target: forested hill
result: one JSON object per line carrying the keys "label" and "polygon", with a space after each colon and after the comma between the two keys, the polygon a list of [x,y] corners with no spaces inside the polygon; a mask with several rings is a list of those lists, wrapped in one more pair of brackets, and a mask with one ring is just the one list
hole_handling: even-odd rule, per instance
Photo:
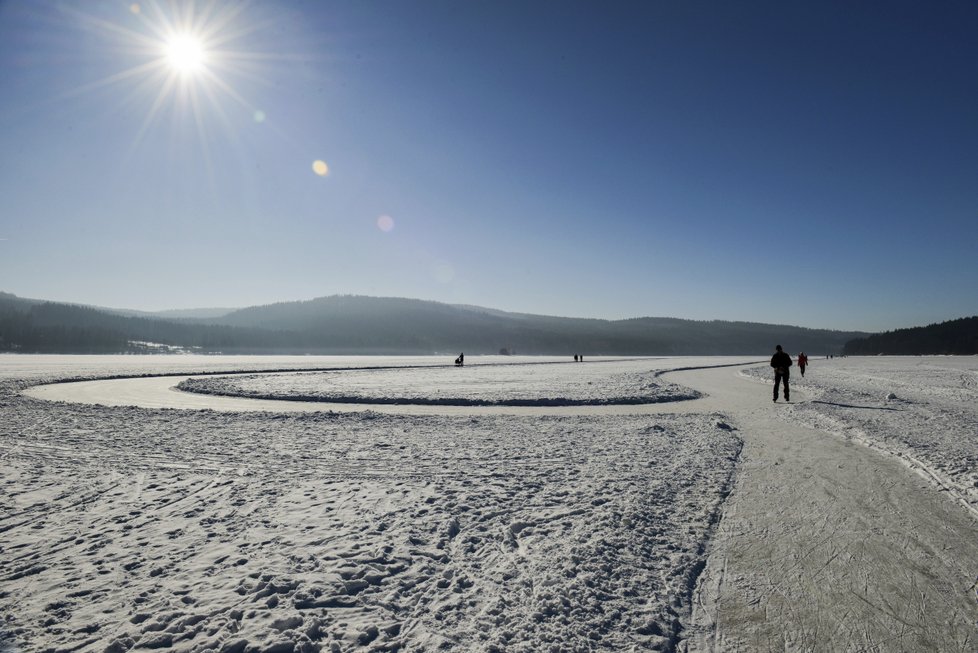
{"label": "forested hill", "polygon": [[901,329],[873,335],[847,342],[844,348],[844,354],[857,355],[978,355],[978,315],[920,327]]}
{"label": "forested hill", "polygon": [[531,315],[412,299],[340,296],[246,308],[208,319],[165,319],[83,306],[24,299],[0,292],[0,351],[70,353],[148,352],[157,345],[209,353],[425,354],[465,352],[469,354],[496,354],[502,352],[531,355],[754,355],[767,353],[780,343],[790,352],[804,351],[815,355],[841,352],[845,342],[868,334],[742,322],[700,321],[650,317],[615,321]]}
{"label": "forested hill", "polygon": [[555,354],[589,353],[612,355],[709,355],[766,353],[781,341],[787,348],[820,353],[839,353],[846,339],[867,334],[744,322],[702,321],[648,317],[614,321],[595,319],[557,317],[507,312],[479,307],[452,305],[412,299],[353,296],[331,296],[305,301],[281,303],[242,309],[208,322],[243,327],[260,327],[329,334],[333,344],[354,350],[359,346],[378,347],[387,345],[406,352],[438,352],[497,353],[503,349],[520,354]]}
{"label": "forested hill", "polygon": [[230,351],[258,351],[276,344],[275,338],[285,335],[258,329],[242,329],[225,326],[123,315],[113,310],[70,304],[23,299],[7,293],[0,293],[0,352],[49,353],[141,353],[151,351],[164,351],[168,348],[149,345],[169,345],[174,348],[205,352]]}

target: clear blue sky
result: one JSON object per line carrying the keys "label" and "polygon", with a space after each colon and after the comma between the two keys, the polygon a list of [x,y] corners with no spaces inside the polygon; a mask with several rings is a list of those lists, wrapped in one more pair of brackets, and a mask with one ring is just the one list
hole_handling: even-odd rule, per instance
{"label": "clear blue sky", "polygon": [[[336,294],[403,296],[533,313],[604,318],[651,316],[760,321],[824,328],[883,330],[978,315],[978,2],[680,2],[388,1],[212,3],[12,0],[0,5],[0,289],[28,297],[142,309],[250,305]],[[166,26],[201,39],[203,62],[183,72],[168,55]],[[312,169],[318,159],[329,167],[324,177]]]}

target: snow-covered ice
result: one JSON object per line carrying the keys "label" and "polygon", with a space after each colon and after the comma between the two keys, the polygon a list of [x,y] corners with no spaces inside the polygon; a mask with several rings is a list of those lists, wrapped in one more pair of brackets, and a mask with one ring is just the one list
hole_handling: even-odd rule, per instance
{"label": "snow-covered ice", "polygon": [[[841,650],[973,650],[978,608],[967,587],[978,574],[978,545],[974,544],[977,358],[854,358],[812,361],[805,379],[793,374],[793,404],[770,403],[770,371],[763,365],[660,375],[665,370],[732,364],[736,359],[662,359],[590,361],[488,357],[456,370],[443,358],[0,357],[0,649],[108,651],[144,650],[287,651],[382,650],[573,651],[758,649]],[[125,381],[44,389],[73,402],[42,401],[21,391],[48,380],[155,374],[207,373],[198,383],[227,392],[305,399],[344,397],[347,411],[279,412],[280,403],[173,392],[167,382],[128,394],[149,406],[183,405],[182,396],[221,411],[76,403],[126,387]],[[312,411],[316,404],[290,401],[288,405]],[[243,377],[212,375],[235,370],[250,371]],[[229,409],[252,402],[266,410]]]}
{"label": "snow-covered ice", "polygon": [[700,393],[661,380],[652,361],[613,359],[592,361],[585,365],[573,363],[535,362],[520,364],[471,364],[465,367],[421,367],[244,375],[216,377],[195,377],[178,384],[181,390],[199,393],[269,399],[350,403],[391,404],[549,406],[638,404],[695,399]]}
{"label": "snow-covered ice", "polygon": [[[492,416],[390,415],[373,412],[285,414],[171,410],[45,402],[17,393],[30,382],[23,368],[4,374],[0,506],[0,612],[4,637],[26,650],[122,651],[172,647],[182,650],[260,651],[375,650],[674,650],[689,614],[692,589],[742,442],[716,415]],[[126,368],[81,357],[34,374],[34,381],[153,371],[156,360],[124,361]],[[562,365],[546,382],[574,385],[584,373],[599,391],[601,376],[586,365]],[[241,366],[283,368],[272,361],[247,361]],[[229,361],[204,360],[207,369],[233,367]],[[621,363],[625,368],[652,370],[650,362]],[[613,364],[603,373],[612,377],[623,372]],[[183,371],[201,371],[187,360]]]}

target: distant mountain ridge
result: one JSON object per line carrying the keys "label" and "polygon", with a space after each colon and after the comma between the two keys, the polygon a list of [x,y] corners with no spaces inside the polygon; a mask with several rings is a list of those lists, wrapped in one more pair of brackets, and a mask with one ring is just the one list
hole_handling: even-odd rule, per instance
{"label": "distant mountain ridge", "polygon": [[154,319],[207,319],[221,317],[240,309],[234,308],[217,308],[175,309],[168,309],[156,311],[146,311],[130,309],[107,309],[99,307],[92,307],[104,311],[132,317],[142,317]]}
{"label": "distant mountain ridge", "polygon": [[13,294],[0,291],[0,303],[6,302],[24,306],[51,303],[87,308],[128,317],[134,317],[172,319],[204,319],[222,316],[240,309],[232,308],[209,307],[186,309],[167,309],[156,311],[149,311],[133,309],[122,309],[100,306],[81,304],[70,302],[56,302],[49,300],[43,300],[19,297]]}
{"label": "distant mountain ridge", "polygon": [[211,308],[181,309],[169,309],[151,312],[150,314],[165,319],[179,319],[183,318],[190,319],[204,319],[220,317],[240,309],[236,308],[230,308],[215,307]]}
{"label": "distant mountain ridge", "polygon": [[755,355],[772,351],[774,344],[783,344],[787,350],[821,354],[840,353],[845,343],[870,334],[747,322],[701,321],[656,317],[610,320],[545,316],[413,299],[343,295],[249,307],[206,318],[163,318],[157,314],[133,313],[38,300],[28,300],[0,292],[0,351],[91,353],[146,351],[146,342],[210,353],[381,354],[432,354],[464,351],[468,354],[496,354],[501,352],[534,355]]}
{"label": "distant mountain ridge", "polygon": [[782,340],[795,342],[798,350],[837,353],[853,333],[757,323],[685,320],[676,318],[647,317],[613,321],[591,318],[571,318],[507,312],[468,305],[452,305],[423,300],[356,296],[330,296],[304,301],[279,303],[243,309],[207,322],[245,328],[267,328],[329,333],[335,345],[354,349],[358,346],[392,346],[397,350],[424,351],[468,351],[472,353],[498,353],[502,348],[514,353],[541,354],[599,353],[609,355],[716,355],[766,352]]}

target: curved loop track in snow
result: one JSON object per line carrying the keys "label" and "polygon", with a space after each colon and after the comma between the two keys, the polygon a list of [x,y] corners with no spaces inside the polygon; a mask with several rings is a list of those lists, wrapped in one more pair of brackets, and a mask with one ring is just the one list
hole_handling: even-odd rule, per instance
{"label": "curved loop track in snow", "polygon": [[[184,392],[176,388],[180,383],[197,375],[90,380],[34,386],[25,390],[24,394],[39,399],[109,406],[131,406],[147,408],[165,408],[235,412],[259,411],[278,412],[358,412],[369,411],[393,414],[483,415],[573,415],[640,414],[687,412],[709,412],[718,408],[708,397],[685,401],[672,401],[643,404],[628,403],[618,404],[557,406],[549,405],[490,405],[486,406],[470,405],[457,406],[433,404],[412,404],[409,399],[402,403],[351,403],[262,399]],[[703,367],[730,367],[741,368],[758,363],[741,361]],[[660,375],[673,370],[661,370],[656,373]]]}

